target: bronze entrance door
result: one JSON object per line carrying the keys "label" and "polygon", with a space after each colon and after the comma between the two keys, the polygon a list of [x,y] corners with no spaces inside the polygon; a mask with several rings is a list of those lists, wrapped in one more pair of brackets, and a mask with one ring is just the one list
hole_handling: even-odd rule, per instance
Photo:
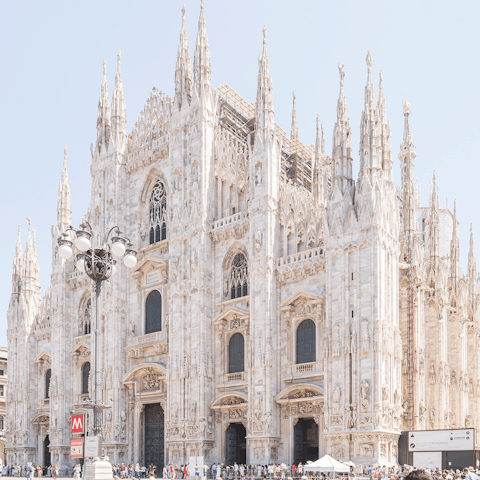
{"label": "bronze entrance door", "polygon": [[234,465],[235,461],[238,464],[246,464],[246,430],[242,423],[231,423],[226,432],[226,465]]}
{"label": "bronze entrance door", "polygon": [[313,418],[300,418],[294,428],[294,464],[298,465],[300,461],[304,464],[308,461],[316,461],[319,457],[319,444],[318,446],[319,433],[318,426]]}
{"label": "bronze entrance door", "polygon": [[50,442],[48,434],[44,439],[43,444],[43,466],[47,467],[51,465],[51,454],[49,450]]}
{"label": "bronze entrance door", "polygon": [[162,408],[159,403],[154,404],[146,404],[144,410],[144,435],[145,433],[144,462],[145,466],[155,465],[158,477],[164,466],[164,413]]}

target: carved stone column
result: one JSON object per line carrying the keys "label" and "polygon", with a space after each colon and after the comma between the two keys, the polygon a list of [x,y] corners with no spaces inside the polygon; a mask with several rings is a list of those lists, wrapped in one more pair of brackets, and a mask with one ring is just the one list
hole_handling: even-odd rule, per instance
{"label": "carved stone column", "polygon": [[140,403],[136,403],[134,410],[134,462],[140,462],[141,456],[140,448],[141,444],[141,415],[144,410],[144,405]]}

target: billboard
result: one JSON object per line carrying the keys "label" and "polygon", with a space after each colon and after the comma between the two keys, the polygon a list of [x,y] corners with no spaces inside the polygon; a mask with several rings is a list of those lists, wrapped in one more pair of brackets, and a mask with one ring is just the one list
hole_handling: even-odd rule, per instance
{"label": "billboard", "polygon": [[474,450],[474,429],[460,429],[456,430],[442,430],[420,431],[414,431],[408,432],[408,450],[411,452],[423,452],[446,451],[461,451]]}
{"label": "billboard", "polygon": [[83,457],[83,440],[84,439],[81,438],[77,439],[71,439],[71,457],[74,458],[79,458]]}
{"label": "billboard", "polygon": [[72,434],[83,434],[84,432],[84,417],[83,413],[78,415],[72,415],[71,426],[71,430]]}

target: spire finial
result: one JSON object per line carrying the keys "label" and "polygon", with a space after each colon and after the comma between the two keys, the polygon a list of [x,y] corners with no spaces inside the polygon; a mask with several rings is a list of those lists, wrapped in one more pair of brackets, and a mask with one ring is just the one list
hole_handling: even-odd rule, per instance
{"label": "spire finial", "polygon": [[28,222],[28,232],[30,236],[31,230],[31,221],[30,217],[26,217]]}
{"label": "spire finial", "polygon": [[106,62],[104,59],[102,63],[103,65],[103,76],[106,77]]}
{"label": "spire finial", "polygon": [[267,43],[267,28],[265,24],[262,30],[263,34],[263,44],[266,45]]}
{"label": "spire finial", "polygon": [[345,68],[344,63],[342,66],[338,66],[340,78],[340,85],[342,89],[344,85],[345,72]]}
{"label": "spire finial", "polygon": [[379,73],[379,85],[382,86],[383,84],[383,77],[382,70],[380,70]]}
{"label": "spire finial", "polygon": [[405,100],[404,104],[403,102],[404,114],[405,115],[409,115],[410,103],[409,104],[408,100]]}
{"label": "spire finial", "polygon": [[67,158],[67,145],[65,145],[64,148],[64,159],[66,162]]}
{"label": "spire finial", "polygon": [[121,69],[120,68],[121,62],[121,51],[119,50],[117,54],[117,70]]}
{"label": "spire finial", "polygon": [[185,22],[186,7],[185,3],[182,8],[182,21]]}
{"label": "spire finial", "polygon": [[369,75],[370,73],[371,75],[372,65],[372,57],[370,51],[367,52],[366,61]]}
{"label": "spire finial", "polygon": [[325,154],[325,147],[324,130],[324,126],[322,121],[321,126],[321,151],[324,156]]}
{"label": "spire finial", "polygon": [[296,107],[295,100],[296,98],[295,91],[293,91],[293,100],[292,117],[291,138],[291,140],[298,140],[298,131],[296,115]]}
{"label": "spire finial", "polygon": [[456,219],[457,213],[457,199],[455,199],[454,202],[454,216]]}
{"label": "spire finial", "polygon": [[205,0],[201,0],[201,10],[205,9],[204,8]]}

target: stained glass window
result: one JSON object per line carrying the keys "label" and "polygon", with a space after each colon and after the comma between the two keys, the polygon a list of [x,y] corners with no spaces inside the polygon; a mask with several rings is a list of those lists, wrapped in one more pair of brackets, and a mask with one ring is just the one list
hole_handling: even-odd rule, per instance
{"label": "stained glass window", "polygon": [[167,232],[167,228],[166,224],[167,220],[166,199],[166,194],[164,184],[160,181],[155,184],[150,197],[149,210],[149,243],[152,244],[166,239]]}
{"label": "stained glass window", "polygon": [[248,295],[248,274],[247,261],[245,255],[242,253],[238,253],[234,258],[232,264],[230,276],[230,284],[231,298],[233,299]]}

